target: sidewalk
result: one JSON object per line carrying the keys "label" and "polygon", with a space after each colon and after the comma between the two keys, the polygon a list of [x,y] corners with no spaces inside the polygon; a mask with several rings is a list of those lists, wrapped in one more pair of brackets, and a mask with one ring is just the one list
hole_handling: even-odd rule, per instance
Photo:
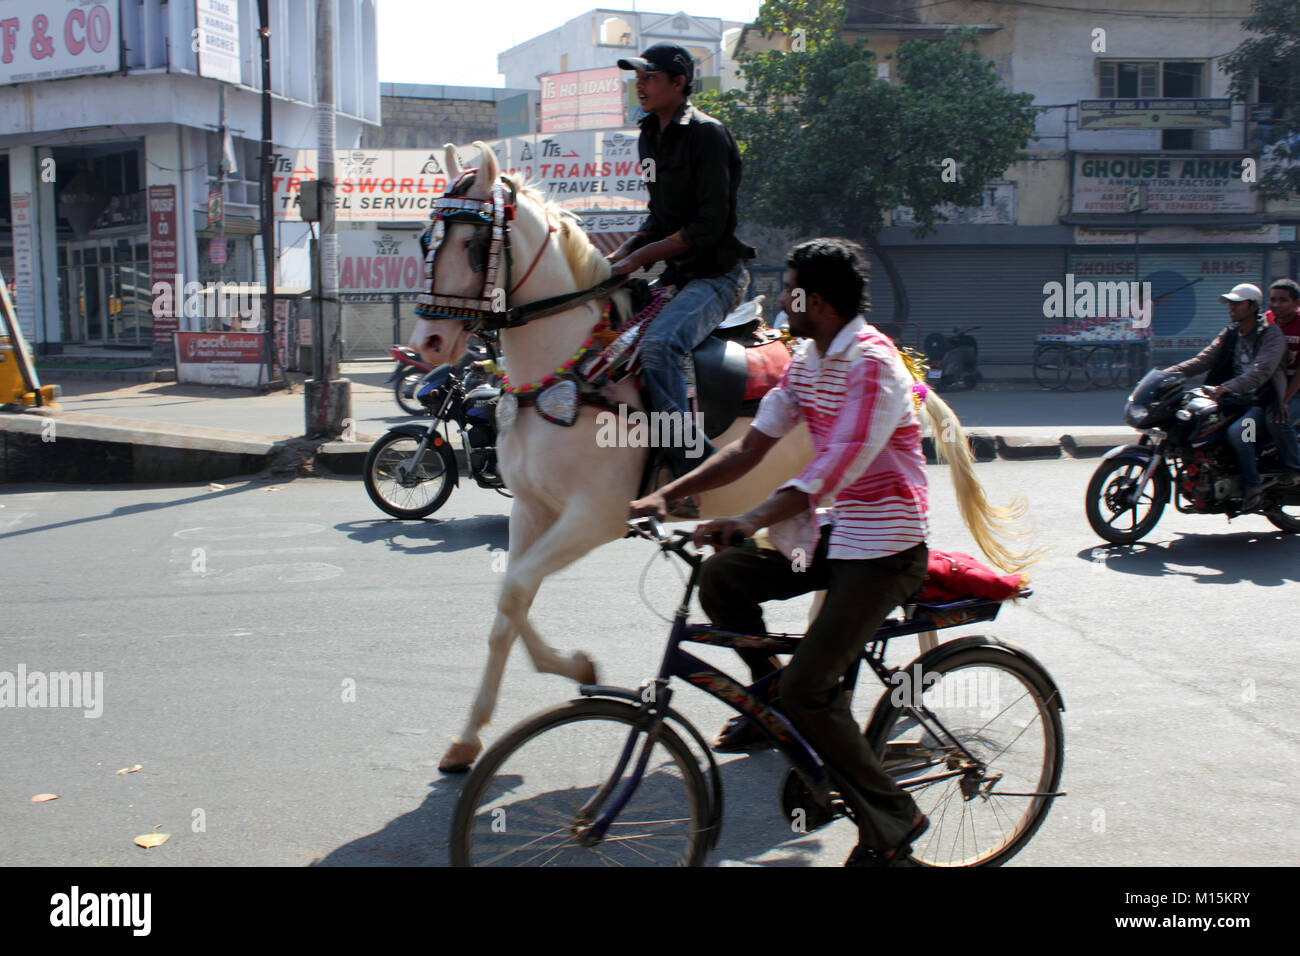
{"label": "sidewalk", "polygon": [[[0,481],[64,480],[81,483],[207,481],[263,471],[315,473],[319,467],[341,474],[360,474],[365,455],[374,439],[396,424],[417,420],[399,410],[385,381],[394,366],[390,358],[342,363],[341,374],[351,381],[355,441],[312,442],[302,438],[304,416],[301,373],[290,373],[298,388],[259,394],[243,389],[178,384],[172,381],[110,379],[103,376],[128,370],[106,369],[98,379],[68,377],[56,370],[40,370],[42,382],[62,384],[60,411],[0,412]],[[1121,423],[1126,391],[1049,392],[1031,384],[985,383],[975,391],[942,394],[961,420],[978,460],[1035,460],[1065,457],[1096,457],[1109,448],[1135,439],[1136,433]],[[133,371],[154,373],[162,367],[142,366]],[[927,456],[933,461],[932,443],[926,438]]]}

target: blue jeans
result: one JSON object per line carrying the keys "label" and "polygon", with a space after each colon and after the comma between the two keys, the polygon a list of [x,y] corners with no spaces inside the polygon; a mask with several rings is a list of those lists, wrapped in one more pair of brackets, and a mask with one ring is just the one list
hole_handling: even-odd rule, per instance
{"label": "blue jeans", "polygon": [[1227,438],[1237,456],[1241,470],[1243,484],[1247,487],[1258,487],[1261,483],[1256,454],[1256,447],[1264,427],[1278,446],[1278,455],[1282,467],[1300,472],[1300,442],[1297,438],[1294,427],[1300,412],[1300,394],[1291,400],[1288,410],[1289,423],[1285,426],[1271,422],[1267,413],[1261,406],[1253,406],[1235,422],[1229,426]]}
{"label": "blue jeans", "polygon": [[[684,366],[692,351],[706,339],[743,297],[748,288],[749,274],[742,260],[727,274],[712,278],[690,280],[680,288],[645,332],[640,349],[640,361],[652,411],[678,413],[685,427],[694,428],[689,412]],[[694,443],[688,439],[683,447],[671,447],[664,450],[674,478],[684,474],[713,453],[714,448],[700,435],[704,454],[688,463],[685,450]],[[683,436],[688,434],[684,426]]]}

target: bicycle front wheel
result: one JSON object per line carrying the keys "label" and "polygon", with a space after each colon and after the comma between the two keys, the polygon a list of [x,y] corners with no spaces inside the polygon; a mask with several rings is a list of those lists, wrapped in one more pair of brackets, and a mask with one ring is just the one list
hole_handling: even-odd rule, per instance
{"label": "bicycle front wheel", "polygon": [[[452,864],[462,866],[701,866],[707,851],[708,789],[695,758],[673,729],[661,725],[640,783],[602,839],[588,845],[583,832],[622,792],[647,738],[636,729],[643,715],[631,704],[607,699],[575,701],[528,719],[485,753],[467,781],[454,814],[451,841]],[[617,780],[614,775],[631,734],[636,733],[635,746]]]}
{"label": "bicycle front wheel", "polygon": [[913,858],[928,866],[1000,865],[1021,849],[1046,819],[1063,770],[1063,732],[1057,700],[1051,699],[1051,680],[1031,661],[994,648],[976,646],[926,667],[922,659],[923,702],[948,734],[924,726],[901,701],[885,698],[887,709],[876,714],[867,735],[884,768],[930,818],[930,829],[913,844]]}

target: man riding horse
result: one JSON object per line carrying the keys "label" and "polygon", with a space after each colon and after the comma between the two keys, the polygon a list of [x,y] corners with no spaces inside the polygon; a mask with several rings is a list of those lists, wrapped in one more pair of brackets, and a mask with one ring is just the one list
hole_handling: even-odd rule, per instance
{"label": "man riding horse", "polygon": [[[737,239],[737,193],[741,177],[741,159],[734,138],[722,123],[695,108],[689,101],[694,66],[688,51],[672,43],[657,43],[637,57],[618,60],[619,68],[637,71],[637,95],[645,114],[637,148],[649,193],[648,214],[639,231],[608,256],[614,275],[626,274],[660,261],[668,260],[658,285],[677,287],[673,297],[648,327],[641,345],[641,367],[651,411],[679,416],[683,443],[665,449],[665,461],[674,478],[687,472],[686,449],[702,447],[706,459],[714,450],[689,414],[684,367],[691,353],[743,299],[750,279],[743,260],[755,257],[755,250]],[[682,517],[699,517],[690,498],[673,503],[674,513]]]}

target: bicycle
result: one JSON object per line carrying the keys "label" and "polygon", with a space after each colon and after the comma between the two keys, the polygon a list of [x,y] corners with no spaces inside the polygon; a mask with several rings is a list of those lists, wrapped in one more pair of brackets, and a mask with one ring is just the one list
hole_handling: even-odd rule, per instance
{"label": "bicycle", "polygon": [[[780,806],[795,831],[810,832],[841,816],[853,818],[837,778],[769,698],[771,675],[749,688],[679,647],[683,643],[760,648],[775,654],[793,654],[801,634],[748,635],[686,621],[704,555],[686,549],[691,533],[679,530],[668,536],[653,517],[628,521],[631,531],[684,560],[691,569],[657,677],[635,689],[583,684],[580,698],[521,722],[482,756],[460,796],[452,821],[451,852],[453,865],[701,865],[720,835],[723,811],[722,776],[699,731],[672,706],[671,678],[678,677],[716,697],[756,723],[769,741],[792,764],[781,785]],[[996,618],[1001,603],[972,597],[952,602],[904,605],[904,616],[885,621],[843,682],[851,695],[864,661],[886,687],[864,732],[886,769],[932,819],[930,829],[913,847],[914,862],[931,866],[1000,865],[1024,847],[1043,822],[1058,791],[1063,765],[1062,697],[1052,677],[1029,653],[991,637],[967,636],[934,646],[903,668],[889,669],[882,660],[888,640]],[[599,735],[597,724],[619,725]],[[1015,685],[1003,694],[1003,680]]]}

